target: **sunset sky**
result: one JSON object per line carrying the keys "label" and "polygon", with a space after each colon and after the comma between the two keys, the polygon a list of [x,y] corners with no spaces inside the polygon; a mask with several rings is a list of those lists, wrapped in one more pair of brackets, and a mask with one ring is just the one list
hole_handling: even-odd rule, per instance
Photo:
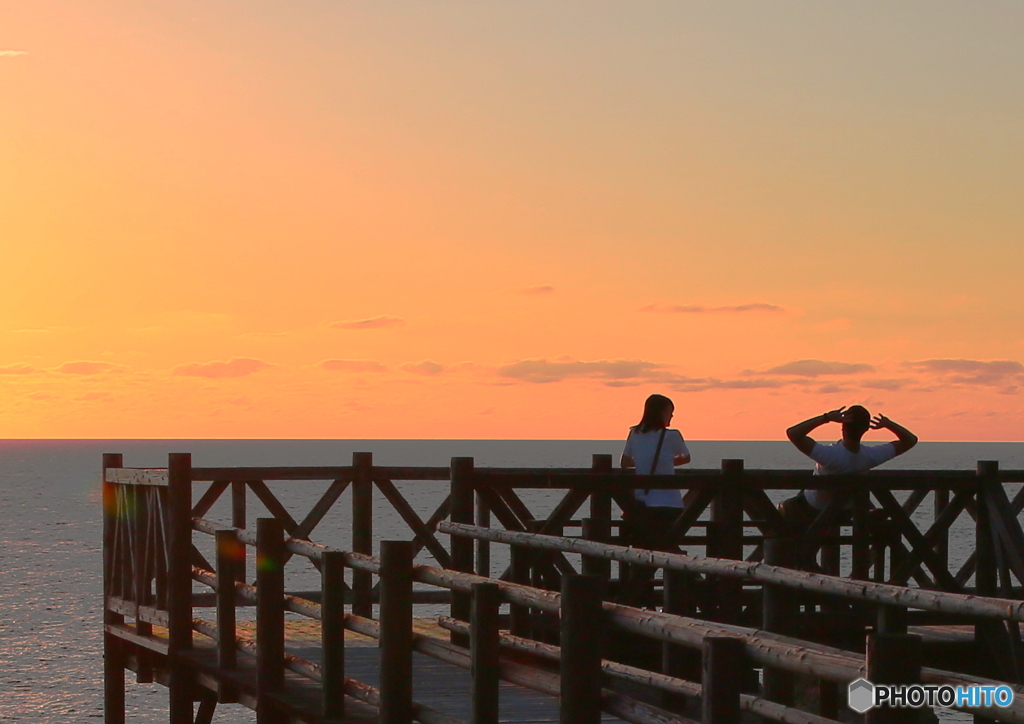
{"label": "sunset sky", "polygon": [[1023,440],[1024,432],[1024,3],[841,2],[382,2],[231,0],[0,0],[0,438],[620,438],[638,419],[645,396],[658,391],[676,400],[676,424],[689,439],[780,439],[787,425],[840,405],[859,403],[890,416],[928,440]]}

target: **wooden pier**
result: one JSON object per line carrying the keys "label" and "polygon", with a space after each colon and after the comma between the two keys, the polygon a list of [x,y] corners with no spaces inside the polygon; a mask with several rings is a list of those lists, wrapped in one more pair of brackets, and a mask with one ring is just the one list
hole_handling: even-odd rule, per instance
{"label": "wooden pier", "polygon": [[[243,705],[255,709],[260,724],[374,722],[386,723],[608,722],[733,724],[750,717],[789,724],[912,721],[915,710],[876,708],[859,718],[844,705],[850,682],[1009,685],[1017,696],[1009,707],[963,708],[981,721],[1024,722],[1024,600],[1024,537],[1017,517],[1024,505],[1024,471],[1002,471],[995,462],[978,462],[977,471],[879,471],[852,477],[812,477],[809,471],[746,471],[741,460],[723,460],[722,468],[648,477],[612,469],[610,456],[595,456],[590,469],[475,468],[472,458],[454,458],[448,468],[375,466],[369,453],[356,453],[350,466],[278,468],[194,468],[189,454],[172,454],[165,469],[126,468],[120,455],[103,456],[105,722],[124,722],[125,672],[168,686],[170,724],[213,723],[218,706]],[[631,548],[621,517],[634,511],[637,488],[682,488],[685,506],[664,536],[692,555]],[[796,526],[780,517],[774,502],[804,488],[834,489],[833,502],[812,521]],[[374,540],[374,504],[383,501],[408,529],[408,540]],[[351,539],[315,542],[317,530],[330,512],[340,513],[346,492],[350,503],[343,525]],[[300,484],[323,491],[301,519],[292,516],[283,490]],[[443,488],[430,515],[409,503],[418,485]],[[314,585],[288,591],[288,574],[298,564],[315,567]],[[974,552],[962,561],[951,556],[950,534],[969,538]],[[537,490],[552,501],[538,506]]]}

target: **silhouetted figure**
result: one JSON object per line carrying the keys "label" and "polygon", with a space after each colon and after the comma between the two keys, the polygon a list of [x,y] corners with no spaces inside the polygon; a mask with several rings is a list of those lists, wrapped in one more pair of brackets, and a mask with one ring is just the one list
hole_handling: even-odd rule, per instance
{"label": "silhouetted figure", "polygon": [[[635,468],[639,475],[671,475],[675,467],[689,463],[691,456],[679,430],[667,428],[674,414],[674,403],[664,395],[654,394],[646,399],[642,420],[630,429],[621,458],[621,468]],[[665,550],[663,535],[682,511],[682,495],[678,489],[636,489],[633,494],[640,505],[635,513],[626,512],[626,521],[631,543],[639,547]]]}
{"label": "silhouetted figure", "polygon": [[[787,429],[788,439],[802,452],[816,462],[814,475],[832,475],[857,473],[867,471],[908,451],[918,442],[918,438],[907,429],[880,414],[872,418],[867,409],[857,404],[848,408],[843,407],[806,420]],[[786,521],[807,526],[832,502],[835,492],[827,490],[804,490],[798,495],[779,504],[778,509]],[[842,422],[842,438],[828,445],[817,442],[808,435],[811,431],[830,422]],[[870,429],[888,429],[897,436],[896,440],[881,445],[869,446],[861,444],[862,437]],[[801,551],[802,568],[821,571],[816,562],[818,546],[814,545]]]}

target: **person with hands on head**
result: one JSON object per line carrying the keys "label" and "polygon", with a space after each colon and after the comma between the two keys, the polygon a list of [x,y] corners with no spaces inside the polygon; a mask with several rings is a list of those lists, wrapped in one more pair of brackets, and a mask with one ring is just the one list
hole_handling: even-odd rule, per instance
{"label": "person with hands on head", "polygon": [[[859,405],[832,410],[794,425],[787,430],[788,439],[802,452],[816,463],[814,475],[848,474],[867,471],[908,451],[917,444],[919,438],[910,431],[880,413],[872,418],[868,410]],[[840,440],[827,445],[815,441],[808,433],[829,422],[838,422],[842,424],[842,436]],[[805,500],[815,512],[825,509],[832,499],[832,492],[823,490],[806,490],[801,492]],[[883,445],[867,446],[862,444],[862,438],[869,429],[885,429],[895,434],[897,439]]]}

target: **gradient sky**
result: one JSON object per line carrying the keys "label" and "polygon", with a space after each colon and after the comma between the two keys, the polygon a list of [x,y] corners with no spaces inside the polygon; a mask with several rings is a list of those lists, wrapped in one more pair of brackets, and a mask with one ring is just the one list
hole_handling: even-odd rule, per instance
{"label": "gradient sky", "polygon": [[779,439],[789,424],[843,404],[865,403],[931,440],[1022,440],[1024,411],[1024,4],[1018,2],[552,3],[129,0],[0,0],[0,437],[618,438],[638,420],[644,397],[658,391],[676,400],[676,424],[690,439]]}

